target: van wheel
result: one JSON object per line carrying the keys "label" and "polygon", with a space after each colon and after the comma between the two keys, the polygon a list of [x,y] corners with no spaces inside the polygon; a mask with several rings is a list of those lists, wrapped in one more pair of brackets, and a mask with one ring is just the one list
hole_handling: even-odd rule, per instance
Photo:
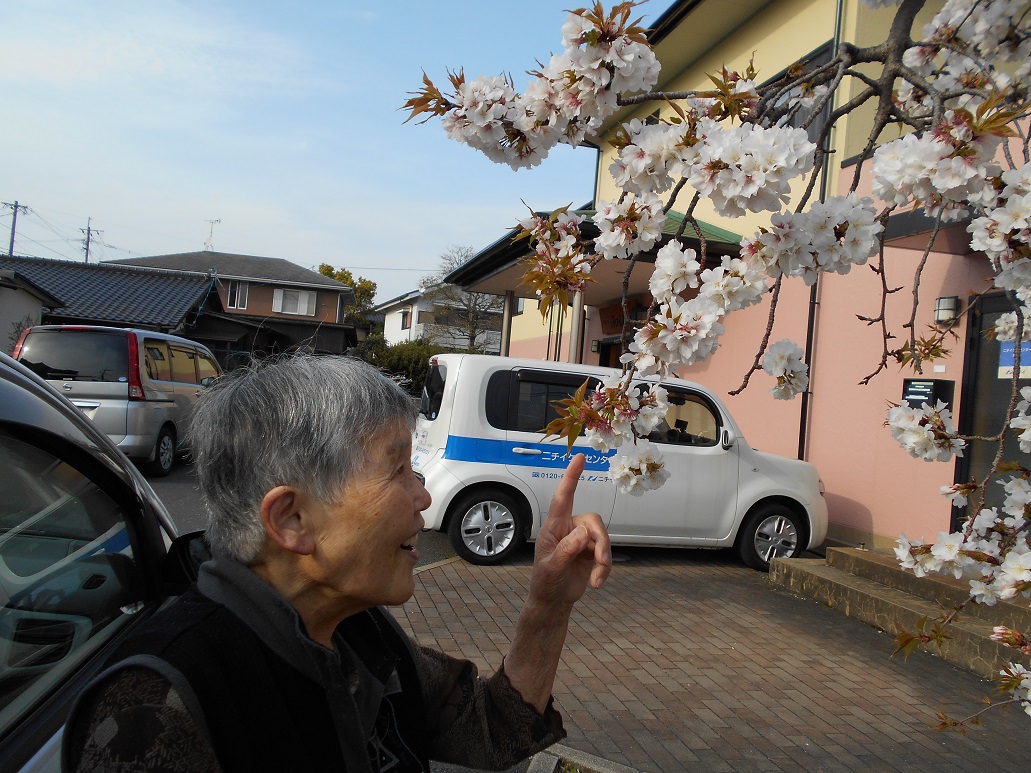
{"label": "van wheel", "polygon": [[176,442],[174,432],[166,427],[161,429],[155,447],[155,455],[153,461],[148,464],[147,471],[154,477],[166,477],[171,471],[175,463]]}
{"label": "van wheel", "polygon": [[793,558],[800,554],[802,549],[801,540],[802,529],[798,516],[789,508],[781,504],[771,503],[756,509],[744,522],[738,535],[737,546],[741,558],[746,565],[761,571],[769,571],[770,561],[774,558]]}
{"label": "van wheel", "polygon": [[505,561],[519,550],[525,542],[523,519],[524,508],[510,495],[497,489],[482,489],[464,496],[457,504],[449,524],[448,532],[451,545],[459,556],[471,563],[479,565],[494,565]]}

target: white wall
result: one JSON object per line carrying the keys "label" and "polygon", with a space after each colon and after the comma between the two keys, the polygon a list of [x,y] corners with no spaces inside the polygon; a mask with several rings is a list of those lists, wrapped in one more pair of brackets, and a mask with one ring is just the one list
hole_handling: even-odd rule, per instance
{"label": "white wall", "polygon": [[15,342],[10,339],[15,326],[27,317],[31,317],[31,325],[39,324],[41,317],[42,307],[37,297],[21,289],[5,288],[0,288],[0,350],[8,354],[12,354]]}

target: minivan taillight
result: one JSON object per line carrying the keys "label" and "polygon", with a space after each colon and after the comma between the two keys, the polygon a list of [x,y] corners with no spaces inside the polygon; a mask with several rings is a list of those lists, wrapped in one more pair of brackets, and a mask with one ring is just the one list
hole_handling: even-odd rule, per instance
{"label": "minivan taillight", "polygon": [[31,328],[25,328],[21,333],[15,346],[12,355],[13,359],[18,360],[26,338]]}
{"label": "minivan taillight", "polygon": [[128,333],[128,355],[129,359],[128,368],[128,400],[141,401],[146,399],[142,384],[139,363],[139,350],[138,341],[135,333]]}

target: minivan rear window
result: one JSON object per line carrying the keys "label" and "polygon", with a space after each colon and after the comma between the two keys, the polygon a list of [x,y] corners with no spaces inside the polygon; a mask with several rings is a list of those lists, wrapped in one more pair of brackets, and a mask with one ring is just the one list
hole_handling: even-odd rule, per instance
{"label": "minivan rear window", "polygon": [[127,335],[99,333],[95,331],[55,330],[41,330],[32,332],[26,337],[19,358],[22,363],[44,379],[104,382],[126,382],[128,378],[128,342]]}

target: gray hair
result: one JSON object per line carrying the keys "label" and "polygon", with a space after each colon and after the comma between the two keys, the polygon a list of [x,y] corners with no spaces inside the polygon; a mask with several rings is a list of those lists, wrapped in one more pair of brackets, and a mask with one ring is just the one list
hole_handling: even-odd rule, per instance
{"label": "gray hair", "polygon": [[229,373],[204,392],[193,413],[189,433],[194,465],[209,516],[207,535],[212,549],[249,564],[265,543],[265,532],[259,512],[266,493],[280,484],[296,487],[323,501],[332,501],[366,461],[367,442],[398,421],[413,431],[418,410],[415,400],[372,365],[349,357],[297,355],[262,361]]}

